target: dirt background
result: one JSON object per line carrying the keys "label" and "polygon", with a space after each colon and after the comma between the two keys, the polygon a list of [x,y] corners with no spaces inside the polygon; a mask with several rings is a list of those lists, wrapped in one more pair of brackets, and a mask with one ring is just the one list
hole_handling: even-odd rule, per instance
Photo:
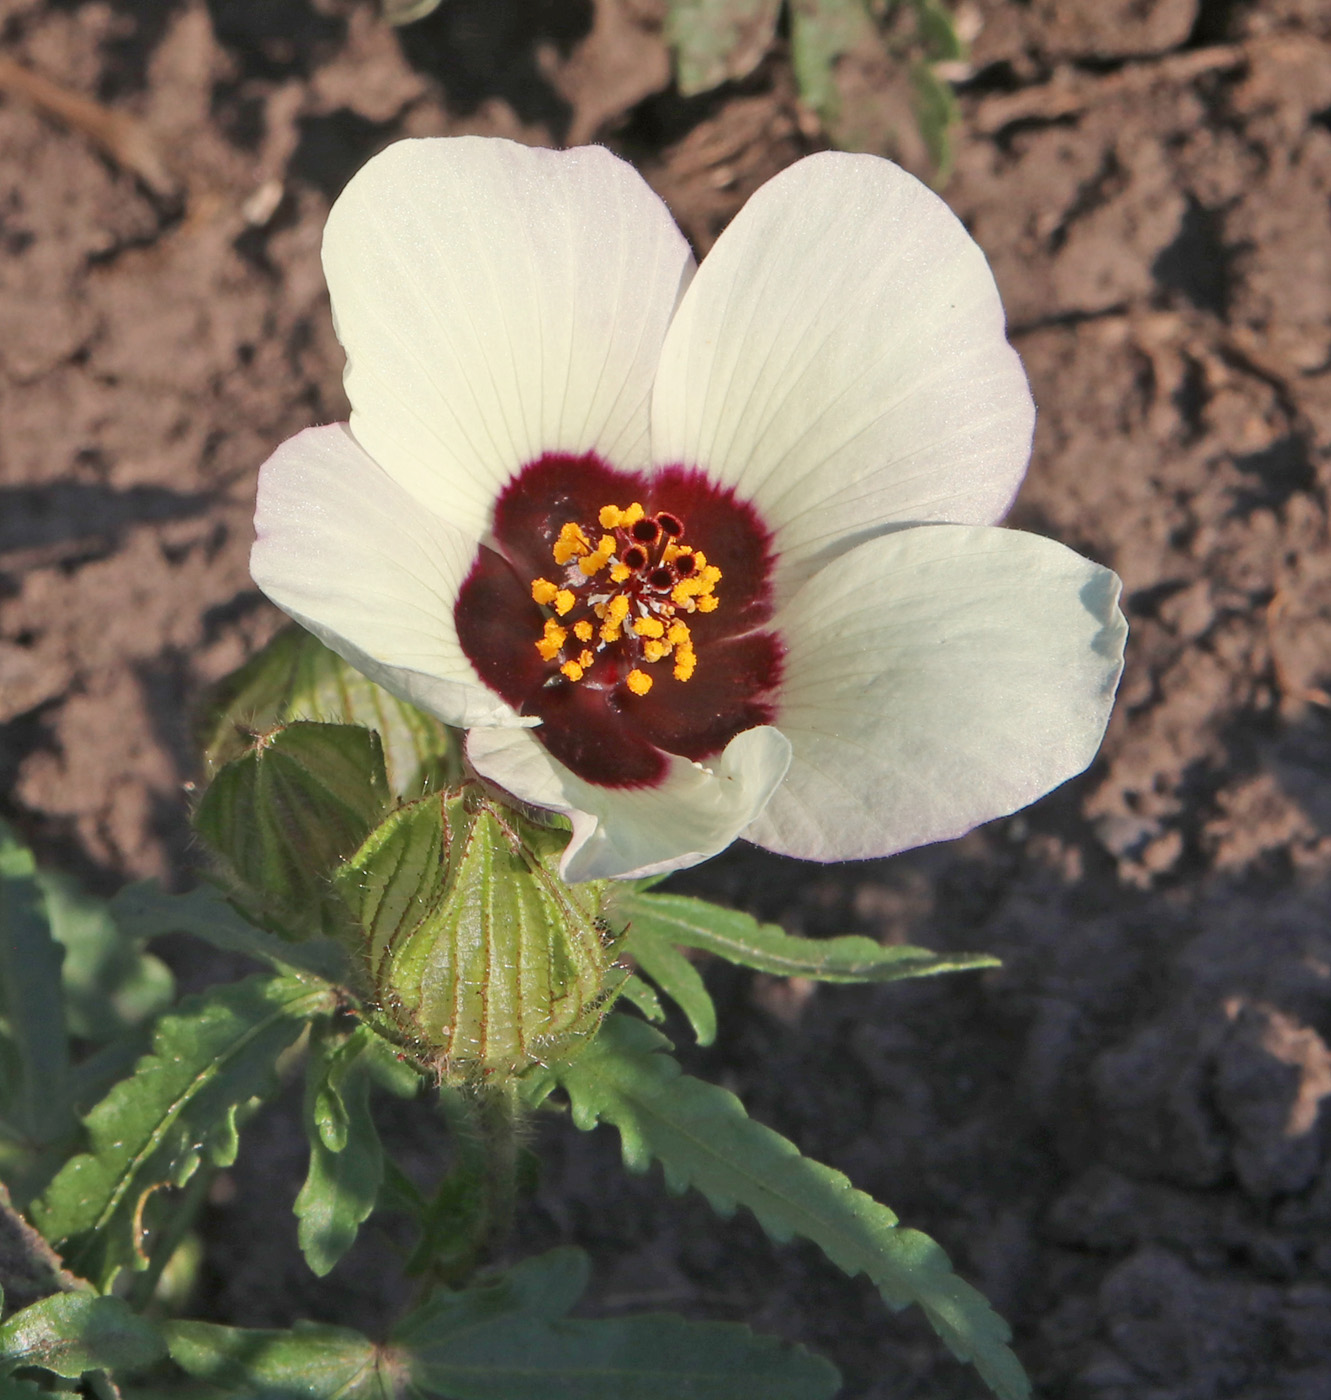
{"label": "dirt background", "polygon": [[[1124,687],[1102,756],[1089,773],[1023,814],[955,843],[881,862],[825,870],[737,849],[685,881],[811,935],[842,931],[1001,954],[1003,971],[902,988],[809,990],[709,968],[723,1014],[721,1042],[690,1065],[741,1093],[754,1112],[939,1238],[1009,1319],[1041,1395],[1079,1400],[1322,1400],[1331,1393],[1331,1049],[1331,544],[1331,10],[1320,0],[985,0],[967,10],[974,36],[956,170],[944,192],[991,257],[1041,411],[1034,461],[1014,522],[1062,539],[1121,572],[1133,631]],[[189,882],[190,704],[277,626],[245,573],[256,466],[287,434],[346,412],[316,252],[329,200],[367,155],[401,134],[492,133],[550,145],[598,138],[633,157],[703,252],[757,184],[821,142],[779,51],[747,82],[689,102],[672,93],[656,0],[451,0],[427,23],[395,33],[361,0],[0,0],[0,53],[143,122],[167,168],[145,182],[16,95],[0,95],[0,806],[42,853],[106,892],[131,875]],[[808,1342],[837,1361],[855,1400],[984,1394],[912,1314],[889,1318],[864,1281],[846,1281],[808,1249],[772,1247],[746,1218],[718,1226],[703,1204],[618,1172],[614,1136],[542,1130],[547,1175],[522,1224],[523,1247],[582,1241],[597,1259],[596,1308],[664,1307],[741,1320]],[[391,1233],[373,1230],[328,1280],[315,1282],[298,1261],[289,1209],[304,1163],[291,1102],[263,1115],[204,1222],[213,1250],[192,1306],[222,1320],[273,1325],[303,1314],[377,1328],[401,1299]],[[384,1125],[415,1172],[437,1171],[443,1134],[424,1109],[387,1106]],[[187,983],[207,971],[173,950]],[[846,71],[864,90],[884,75]]]}

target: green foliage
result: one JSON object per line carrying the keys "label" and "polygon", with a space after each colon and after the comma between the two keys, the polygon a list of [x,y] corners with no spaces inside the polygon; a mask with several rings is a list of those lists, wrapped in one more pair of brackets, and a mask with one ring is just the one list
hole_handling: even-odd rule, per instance
{"label": "green foliage", "polygon": [[10,1317],[0,1329],[0,1368],[10,1373],[17,1368],[39,1366],[63,1378],[77,1379],[86,1372],[100,1370],[140,1370],[166,1355],[166,1347],[156,1326],[140,1317],[120,1298],[98,1296],[87,1293],[62,1293],[40,1300]]}
{"label": "green foliage", "polygon": [[276,1089],[274,1061],[301,1033],[310,1017],[333,1010],[334,994],[326,984],[302,978],[259,976],[192,998],[158,1022],[149,1054],[85,1118],[91,1150],[69,1160],[32,1208],[34,1222],[50,1242],[70,1241],[64,1255],[72,1268],[104,1289],[124,1265],[145,1269],[150,1262],[144,1246],[145,1210],[154,1192],[185,1185],[204,1160],[217,1167],[231,1164],[238,1147],[237,1110]]}
{"label": "green foliage", "polygon": [[111,913],[117,924],[128,936],[153,939],[164,933],[190,933],[227,953],[242,953],[283,973],[309,974],[329,982],[344,982],[352,970],[345,950],[330,938],[311,938],[302,943],[291,943],[254,925],[209,884],[184,894],[169,894],[152,880],[126,886],[111,902]]}
{"label": "green foliage", "polygon": [[595,1028],[619,979],[598,915],[602,888],[596,881],[568,887],[556,875],[565,836],[526,822],[472,790],[428,798],[392,813],[338,873],[335,885],[358,921],[381,1027],[420,1063],[451,1083],[500,1082],[536,1062],[569,1053]]}
{"label": "green foliage", "polygon": [[689,1021],[699,1045],[711,1045],[715,1039],[717,1025],[715,1007],[699,972],[667,939],[660,936],[645,920],[642,925],[633,929],[629,949],[640,970],[648,975],[656,985],[678,1005]]}
{"label": "green foliage", "polygon": [[675,55],[677,82],[682,96],[693,96],[729,81],[745,78],[758,66],[774,41],[782,0],[670,0],[667,10],[665,35]]}
{"label": "green foliage", "polygon": [[383,1153],[369,1107],[370,1078],[362,1057],[373,1033],[363,1026],[340,1040],[317,1027],[307,1065],[305,1117],[311,1152],[308,1174],[295,1203],[299,1244],[312,1271],[322,1277],[328,1273],[352,1244],[362,1223],[374,1209],[383,1175]]}
{"label": "green foliage", "polygon": [[237,897],[271,928],[283,936],[300,939],[343,932],[347,915],[328,883],[338,865],[362,843],[389,809],[389,791],[379,735],[360,726],[298,721],[259,738],[245,753],[220,769],[195,812],[195,826],[238,882]]}
{"label": "green foliage", "polygon": [[70,1060],[61,989],[62,950],[51,934],[44,897],[31,853],[0,825],[0,1003],[4,1035],[0,1045],[0,1115],[18,1136],[35,1146],[51,1143],[75,1128],[71,1099]]}
{"label": "green foliage", "polygon": [[[413,798],[460,778],[460,755],[456,737],[438,721],[393,696],[360,674],[303,628],[294,625],[286,629],[214,691],[200,728],[200,743],[210,775],[252,746],[254,736],[300,720],[363,726],[380,734],[390,790],[400,798]],[[411,14],[395,22],[404,23],[420,15]]]}
{"label": "green foliage", "polygon": [[[778,925],[761,923],[747,914],[686,896],[650,893],[628,884],[613,888],[606,904],[606,916],[616,927],[625,926],[626,950],[641,962],[641,949],[672,944],[697,949],[770,974],[837,983],[883,982],[998,966],[998,960],[987,954],[962,953],[942,955],[910,945],[882,945],[867,937],[852,935],[816,940],[787,935]],[[642,965],[653,976],[651,965]]]}
{"label": "green foliage", "polygon": [[383,1348],[346,1329],[303,1325],[287,1333],[234,1329],[193,1322],[166,1324],[172,1359],[189,1374],[248,1396],[316,1400],[394,1400],[432,1396],[444,1400],[718,1400],[828,1400],[838,1386],[836,1372],[825,1361],[732,1324],[694,1323],[665,1314],[606,1320],[568,1319],[567,1314],[586,1288],[587,1264],[582,1252],[564,1248],[517,1265],[501,1278],[461,1291],[442,1291],[403,1321]]}
{"label": "green foliage", "polygon": [[956,1276],[943,1250],[925,1234],[898,1227],[896,1216],[832,1169],[803,1157],[792,1143],[748,1118],[740,1101],[728,1092],[685,1075],[665,1051],[669,1043],[650,1026],[616,1015],[608,1020],[596,1042],[581,1058],[531,1087],[536,1098],[556,1080],[568,1094],[575,1124],[586,1131],[605,1120],[620,1131],[625,1163],[632,1170],[645,1170],[652,1160],[661,1161],[670,1190],[698,1189],[718,1212],[728,1214],[741,1204],[751,1210],[765,1230],[779,1242],[798,1235],[817,1244],[832,1261],[850,1275],[865,1273],[893,1309],[917,1302],[953,1354],[972,1363],[1001,1400],[1025,1400],[1031,1388],[1008,1346],[1009,1329],[977,1291]]}

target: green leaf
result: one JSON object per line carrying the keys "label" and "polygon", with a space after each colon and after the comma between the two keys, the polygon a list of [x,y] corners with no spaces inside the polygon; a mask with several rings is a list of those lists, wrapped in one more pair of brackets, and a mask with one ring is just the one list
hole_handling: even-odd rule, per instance
{"label": "green leaf", "polygon": [[836,65],[842,57],[858,49],[879,43],[877,30],[863,0],[791,0],[791,58],[800,96],[816,112],[826,125],[834,124],[841,110],[841,96],[836,79]]}
{"label": "green leaf", "polygon": [[194,826],[239,882],[238,900],[278,934],[297,940],[344,931],[347,911],[328,883],[340,863],[357,849],[387,812],[390,802],[379,735],[360,726],[300,721],[267,734],[217,773],[195,811]]}
{"label": "green leaf", "polygon": [[167,894],[152,880],[129,885],[115,895],[109,907],[119,927],[131,937],[148,938],[169,933],[188,933],[228,952],[237,953],[265,962],[283,974],[311,974],[331,982],[346,982],[351,970],[346,951],[332,939],[314,938],[296,945],[266,932],[247,919],[217,889],[206,885],[182,895]]}
{"label": "green leaf", "polygon": [[172,1003],[175,981],[164,962],[141,949],[142,938],[130,938],[117,924],[106,901],[83,893],[75,883],[62,875],[43,873],[37,877],[44,891],[53,935],[65,950],[62,978],[69,1029],[74,1036],[103,1045],[150,1019]]}
{"label": "green leaf", "polygon": [[35,1303],[12,1316],[0,1329],[0,1365],[7,1371],[29,1366],[40,1366],[64,1378],[75,1379],[92,1370],[142,1369],[166,1355],[166,1346],[156,1326],[136,1314],[122,1299],[82,1293],[59,1293]]}
{"label": "green leaf", "polygon": [[666,995],[676,1002],[690,1022],[698,1043],[705,1046],[714,1043],[717,1027],[715,1007],[698,970],[669,941],[654,934],[649,927],[639,927],[634,932],[630,945],[630,950],[640,970],[646,973]]}
{"label": "green leaf", "polygon": [[203,1322],[168,1322],[163,1327],[172,1360],[190,1375],[218,1386],[242,1400],[402,1400],[395,1380],[400,1367],[362,1335],[349,1329],[302,1322],[289,1331],[232,1328]]}
{"label": "green leaf", "polygon": [[[251,747],[253,736],[299,720],[363,726],[380,734],[390,789],[400,798],[412,798],[457,781],[461,775],[458,739],[443,724],[377,686],[298,625],[287,628],[214,691],[199,737],[208,771],[213,773]],[[416,13],[394,21],[403,24]]]}
{"label": "green leaf", "polygon": [[274,1061],[302,1033],[309,1018],[332,1011],[336,995],[326,985],[303,979],[259,976],[190,999],[157,1024],[150,1054],[92,1110],[85,1120],[92,1151],[70,1159],[32,1207],[33,1221],[50,1242],[72,1241],[65,1254],[70,1267],[105,1290],[122,1266],[148,1267],[142,1236],[144,1210],[153,1192],[186,1184],[204,1157],[217,1167],[231,1164],[237,1145],[236,1111],[250,1100],[276,1091]]}
{"label": "green leaf", "polygon": [[940,187],[950,173],[953,154],[951,135],[960,119],[960,108],[952,88],[937,75],[928,62],[918,62],[911,70],[916,120],[935,167],[934,184]]}
{"label": "green leaf", "polygon": [[0,823],[0,1009],[11,1052],[0,1060],[0,1072],[10,1065],[0,1086],[2,1112],[20,1135],[34,1145],[51,1143],[75,1129],[69,1080],[69,1056],[61,984],[62,949],[52,937],[44,898],[32,854]]}
{"label": "green leaf", "polygon": [[354,1241],[360,1226],[374,1208],[383,1176],[383,1152],[369,1108],[370,1077],[358,1059],[372,1033],[364,1026],[335,1046],[320,1038],[309,1062],[305,1105],[310,1149],[308,1176],[295,1202],[299,1244],[312,1271],[321,1278],[330,1271]]}
{"label": "green leaf", "polygon": [[728,1092],[685,1075],[665,1051],[669,1042],[647,1025],[623,1016],[610,1016],[597,1039],[579,1060],[553,1070],[570,1099],[575,1125],[587,1131],[601,1121],[612,1123],[621,1134],[624,1159],[630,1170],[645,1170],[653,1159],[661,1161],[670,1190],[698,1189],[718,1212],[727,1214],[743,1204],[774,1239],[808,1238],[849,1275],[866,1274],[893,1309],[917,1302],[953,1354],[972,1363],[1001,1400],[1025,1400],[1031,1389],[1018,1361],[1006,1345],[1010,1330],[977,1291],[958,1277],[940,1246],[921,1232],[899,1228],[894,1213],[853,1187],[842,1173],[803,1157],[791,1142],[748,1118],[740,1101]]}
{"label": "green leaf", "polygon": [[773,43],[782,0],[668,0],[664,35],[675,56],[677,82],[681,95],[692,96],[730,81],[744,78],[757,67]]}
{"label": "green leaf", "polygon": [[837,1373],[825,1360],[733,1324],[689,1322],[666,1314],[606,1320],[567,1319],[566,1315],[585,1289],[588,1262],[580,1250],[560,1249],[519,1264],[500,1279],[462,1292],[442,1292],[402,1323],[392,1339],[416,1383],[429,1393],[455,1400],[690,1400],[826,1400],[838,1386]]}
{"label": "green leaf", "polygon": [[944,6],[933,0],[912,0],[921,42],[927,58],[935,62],[963,60],[967,47],[958,34],[954,21]]}
{"label": "green leaf", "polygon": [[772,974],[836,983],[884,982],[1001,965],[997,959],[987,954],[960,953],[943,955],[908,945],[882,945],[868,937],[852,935],[816,940],[787,935],[778,925],[760,923],[750,915],[691,897],[614,889],[607,903],[606,917],[615,927],[626,923],[626,951],[637,957],[639,940],[648,939],[707,951],[737,964]]}
{"label": "green leaf", "polygon": [[630,976],[622,984],[620,994],[624,999],[632,1004],[645,1019],[658,1024],[666,1019],[666,1012],[654,988],[637,976]]}

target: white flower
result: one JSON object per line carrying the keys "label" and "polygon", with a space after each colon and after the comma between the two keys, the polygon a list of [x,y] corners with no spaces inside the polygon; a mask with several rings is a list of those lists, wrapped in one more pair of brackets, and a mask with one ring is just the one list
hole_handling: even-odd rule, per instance
{"label": "white flower", "polygon": [[479,138],[402,141],[371,161],[342,193],[327,222],[323,253],[352,409],[350,424],[310,429],[280,447],[261,472],[252,574],[271,599],[378,683],[469,733],[473,768],[524,801],[568,814],[574,830],[562,867],[569,880],[671,871],[713,855],[739,835],[771,850],[818,860],[872,857],[955,835],[1026,804],[1086,766],[1097,750],[1113,699],[1125,635],[1115,576],[1046,538],[996,528],[1025,472],[1035,412],[984,256],[940,199],[892,163],[831,152],[800,161],[756,192],[698,269],[665,207],[630,167],[599,147],[556,152]]}

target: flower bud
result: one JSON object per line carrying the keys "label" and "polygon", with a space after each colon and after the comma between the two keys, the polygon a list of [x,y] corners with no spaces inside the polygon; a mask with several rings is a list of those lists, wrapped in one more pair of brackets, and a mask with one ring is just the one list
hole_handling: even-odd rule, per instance
{"label": "flower bud", "polygon": [[250,750],[220,769],[195,812],[195,828],[222,860],[225,872],[234,879],[236,897],[259,921],[290,940],[344,932],[348,918],[329,881],[338,864],[365,840],[390,804],[381,743],[378,734],[358,726],[298,722],[256,737]]}
{"label": "flower bud", "polygon": [[613,965],[613,941],[599,914],[604,885],[598,881],[566,886],[556,873],[566,835],[532,824],[472,786],[426,798],[390,814],[338,873],[335,884],[361,927],[372,1020],[420,1066],[452,1085],[502,1084],[532,1065],[570,1057],[598,1026],[625,975]]}

